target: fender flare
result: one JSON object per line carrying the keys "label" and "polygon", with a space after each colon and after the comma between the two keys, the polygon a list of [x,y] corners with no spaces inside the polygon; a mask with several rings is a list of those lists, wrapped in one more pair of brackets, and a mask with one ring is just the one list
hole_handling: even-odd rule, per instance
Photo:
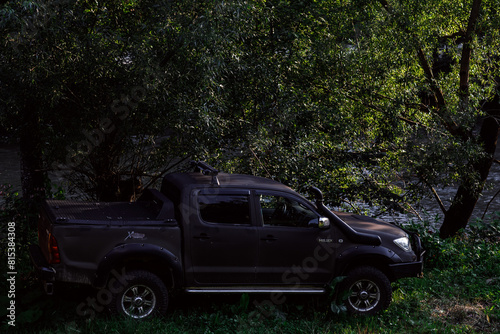
{"label": "fender flare", "polygon": [[377,268],[377,264],[382,264],[387,267],[390,264],[402,262],[401,258],[393,251],[385,247],[377,246],[360,245],[358,246],[353,246],[338,254],[336,260],[335,276],[342,275],[348,267],[353,266],[353,264],[362,264],[371,265]]}
{"label": "fender flare", "polygon": [[150,244],[136,243],[132,243],[128,244],[122,244],[115,247],[103,257],[96,271],[95,278],[92,285],[98,288],[104,288],[107,282],[109,276],[112,270],[115,269],[116,265],[130,258],[135,258],[139,257],[152,259],[159,264],[157,266],[167,266],[171,271],[174,286],[179,286],[183,279],[183,273],[181,260],[168,250],[162,247]]}

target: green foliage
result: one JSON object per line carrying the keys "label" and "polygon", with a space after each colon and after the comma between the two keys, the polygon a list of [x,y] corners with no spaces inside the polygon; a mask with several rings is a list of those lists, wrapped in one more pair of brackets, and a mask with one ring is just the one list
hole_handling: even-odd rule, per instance
{"label": "green foliage", "polygon": [[497,257],[499,255],[496,247],[500,241],[500,212],[496,212],[488,219],[483,221],[478,219],[474,222],[470,224],[469,228],[456,237],[449,239],[441,239],[435,229],[436,224],[431,224],[430,222],[418,223],[412,223],[409,228],[419,234],[426,251],[425,260],[426,267],[440,270],[452,268],[461,268],[465,270],[481,271],[486,276],[494,276],[499,273],[498,261],[492,261],[484,260]]}
{"label": "green foliage", "polygon": [[[0,8],[0,132],[17,137],[23,130],[28,105],[40,134],[44,167],[69,169],[73,184],[94,196],[103,197],[103,188],[118,196],[120,181],[139,179],[147,187],[172,167],[177,168],[189,157],[207,160],[221,170],[243,172],[275,178],[305,193],[309,184],[320,186],[330,203],[354,208],[359,201],[378,206],[382,210],[404,210],[432,188],[463,185],[476,197],[482,191],[484,174],[477,169],[491,158],[479,130],[482,120],[498,116],[497,108],[486,108],[498,98],[500,46],[498,0],[484,0],[470,41],[464,43],[473,2],[418,0],[400,2],[370,1],[280,1],[268,2],[214,1],[39,1],[5,1]],[[166,319],[142,323],[123,322],[102,317],[92,323],[77,318],[62,307],[49,315],[54,306],[38,295],[23,306],[25,323],[35,323],[43,331],[91,331],[123,332],[167,330],[182,332],[313,332],[465,332],[482,330],[438,316],[462,304],[481,304],[488,320],[482,329],[498,328],[498,214],[488,224],[474,221],[461,237],[442,241],[429,225],[417,226],[427,249],[426,262],[428,278],[401,282],[393,308],[376,319],[331,319],[324,315],[327,308],[284,306],[260,323],[250,316],[255,309],[246,297],[229,307],[222,303],[215,310],[207,306],[175,313]],[[18,232],[19,262],[25,268],[29,267],[25,246],[34,239],[31,213],[12,189],[2,187],[1,234],[7,221],[16,221]],[[466,72],[469,76],[467,91],[462,90],[460,78]],[[471,57],[463,56],[464,45],[472,47]],[[460,66],[470,58],[470,69],[464,72]],[[48,325],[39,319],[53,319]]]}
{"label": "green foliage", "polygon": [[[495,98],[495,80],[471,80],[467,109],[461,108],[460,92],[457,85],[462,58],[462,40],[470,13],[470,4],[454,11],[446,9],[449,5],[432,1],[411,1],[404,4],[392,3],[390,10],[383,8],[379,2],[330,2],[321,4],[306,2],[294,6],[279,2],[268,8],[266,12],[248,11],[249,6],[226,3],[210,37],[217,38],[218,27],[224,31],[224,44],[206,48],[224,59],[208,72],[214,86],[214,97],[219,99],[210,119],[218,119],[229,130],[219,133],[215,156],[211,162],[225,170],[252,173],[272,177],[302,191],[311,182],[325,190],[329,204],[355,206],[357,201],[377,205],[383,210],[405,211],[419,197],[430,194],[431,188],[464,185],[476,196],[483,187],[477,168],[488,155],[482,149],[482,139],[476,129],[479,118],[494,111],[481,109],[482,102]],[[498,57],[498,49],[490,49],[487,43],[496,32],[488,15],[480,16],[480,25],[488,26],[487,30],[478,30],[474,46],[486,51],[473,54],[470,76],[475,78],[484,77],[481,71],[498,74],[499,67],[486,65]],[[251,36],[260,41],[251,48],[246,48],[245,36]],[[444,102],[431,101],[437,87],[442,91]],[[234,14],[235,9],[244,16],[244,26],[239,26]],[[455,124],[466,135],[462,136],[450,130],[450,124]],[[431,66],[436,78],[429,79],[424,66]],[[415,57],[418,50],[423,52],[424,58]],[[254,21],[262,15],[265,19]],[[267,95],[261,93],[264,86]]]}
{"label": "green foliage", "polygon": [[[4,292],[0,298],[0,302],[1,308],[0,315],[3,319],[2,324],[6,324],[8,311],[7,309],[10,305],[11,300],[15,300],[17,310],[21,304],[21,295],[24,302],[29,300],[29,294],[24,297],[24,292],[28,289],[34,292],[32,279],[30,277],[33,269],[31,264],[27,247],[36,240],[36,229],[31,223],[37,219],[37,214],[33,212],[31,204],[27,201],[22,199],[18,193],[13,189],[11,185],[3,184],[0,188],[0,255],[1,267],[4,273],[4,278],[0,283],[0,289]],[[16,321],[20,324],[28,324],[38,320],[43,312],[38,308],[28,308],[21,311],[16,314]],[[13,271],[15,275],[14,287],[7,279],[12,277]]]}
{"label": "green foliage", "polygon": [[[24,260],[28,259],[27,252],[24,252],[26,245],[30,244],[33,241],[36,234],[36,228],[29,223],[37,220],[37,213],[33,212],[32,208],[27,201],[22,199],[18,192],[13,189],[11,185],[7,184],[0,185],[0,234],[7,236],[8,230],[8,223],[15,223],[15,238],[16,248],[21,251],[17,256]],[[2,256],[6,256],[7,243],[8,239],[3,237],[1,243]],[[25,265],[24,269],[31,269],[29,265],[28,261],[21,261],[20,263]]]}
{"label": "green foliage", "polygon": [[347,309],[343,302],[347,299],[349,291],[342,292],[344,293],[339,295],[340,294],[336,290],[337,285],[343,281],[347,276],[339,276],[334,278],[330,284],[329,289],[330,290],[329,297],[330,301],[331,299],[330,305],[330,309],[334,314],[338,315],[347,313]]}
{"label": "green foliage", "polygon": [[[185,124],[173,106],[181,86],[193,86],[185,83],[195,79],[178,71],[189,58],[176,65],[177,71],[162,73],[163,48],[181,37],[168,33],[165,18],[185,16],[171,10],[170,5],[145,1],[135,2],[109,2],[104,5],[93,1],[74,2],[60,1],[28,1],[20,3],[13,1],[1,6],[3,40],[2,45],[0,98],[2,102],[0,113],[2,124],[14,137],[23,135],[23,116],[30,112],[40,133],[44,164],[47,169],[62,169],[68,171],[73,185],[95,197],[117,197],[120,181],[133,180],[144,175],[146,184],[167,168],[173,159],[186,155],[176,137],[177,132],[182,133]],[[179,82],[179,86],[170,87],[172,82]],[[25,96],[30,96],[30,101],[26,102]]]}
{"label": "green foliage", "polygon": [[[207,160],[222,170],[267,176],[281,181],[303,192],[312,183],[323,189],[329,204],[354,208],[362,201],[386,211],[406,211],[421,196],[429,196],[435,187],[463,186],[474,199],[481,193],[491,156],[479,130],[481,120],[495,117],[496,109],[487,107],[499,94],[496,79],[500,73],[497,2],[484,0],[474,30],[467,32],[472,2],[452,6],[450,2],[433,0],[397,2],[373,1],[303,1],[297,2],[185,1],[71,2],[61,1],[8,1],[0,8],[2,36],[0,66],[1,126],[15,136],[20,133],[26,108],[25,96],[30,96],[41,137],[44,167],[70,170],[70,183],[94,197],[117,199],[128,194],[121,185],[150,186],[165,172],[175,169],[190,158]],[[464,55],[464,39],[470,37],[471,57]],[[461,82],[469,83],[465,92]],[[460,71],[468,63],[469,70]]]}
{"label": "green foliage", "polygon": [[477,219],[469,224],[468,228],[471,232],[471,234],[487,242],[490,241],[494,242],[500,235],[500,212],[494,212],[490,216],[483,220],[481,219]]}

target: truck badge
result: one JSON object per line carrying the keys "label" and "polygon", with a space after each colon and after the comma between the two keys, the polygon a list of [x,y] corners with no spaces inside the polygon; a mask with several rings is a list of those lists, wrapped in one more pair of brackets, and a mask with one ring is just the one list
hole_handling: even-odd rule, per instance
{"label": "truck badge", "polygon": [[128,231],[128,236],[123,240],[126,241],[128,239],[143,239],[145,238],[145,234],[137,233],[133,231],[129,232]]}

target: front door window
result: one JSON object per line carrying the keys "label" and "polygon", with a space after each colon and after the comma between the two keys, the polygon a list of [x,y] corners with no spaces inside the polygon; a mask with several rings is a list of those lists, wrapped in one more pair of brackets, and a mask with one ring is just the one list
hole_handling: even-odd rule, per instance
{"label": "front door window", "polygon": [[260,195],[260,202],[263,221],[264,226],[281,226],[303,228],[317,227],[319,216],[313,211],[296,200],[289,198],[276,195]]}

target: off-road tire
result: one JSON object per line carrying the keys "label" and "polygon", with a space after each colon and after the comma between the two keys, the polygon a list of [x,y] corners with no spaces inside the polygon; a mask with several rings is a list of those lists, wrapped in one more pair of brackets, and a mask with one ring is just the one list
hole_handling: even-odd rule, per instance
{"label": "off-road tire", "polygon": [[386,309],[390,305],[392,298],[392,290],[390,282],[386,275],[376,268],[368,266],[363,266],[352,269],[348,274],[346,278],[341,282],[339,288],[341,293],[344,297],[344,303],[347,309],[350,314],[367,315],[372,315]]}
{"label": "off-road tire", "polygon": [[136,319],[142,319],[149,318],[153,316],[165,314],[168,306],[168,292],[162,280],[157,276],[149,271],[139,270],[133,270],[126,273],[126,284],[122,284],[116,280],[113,290],[114,294],[110,304],[110,309],[111,313],[120,315]]}

